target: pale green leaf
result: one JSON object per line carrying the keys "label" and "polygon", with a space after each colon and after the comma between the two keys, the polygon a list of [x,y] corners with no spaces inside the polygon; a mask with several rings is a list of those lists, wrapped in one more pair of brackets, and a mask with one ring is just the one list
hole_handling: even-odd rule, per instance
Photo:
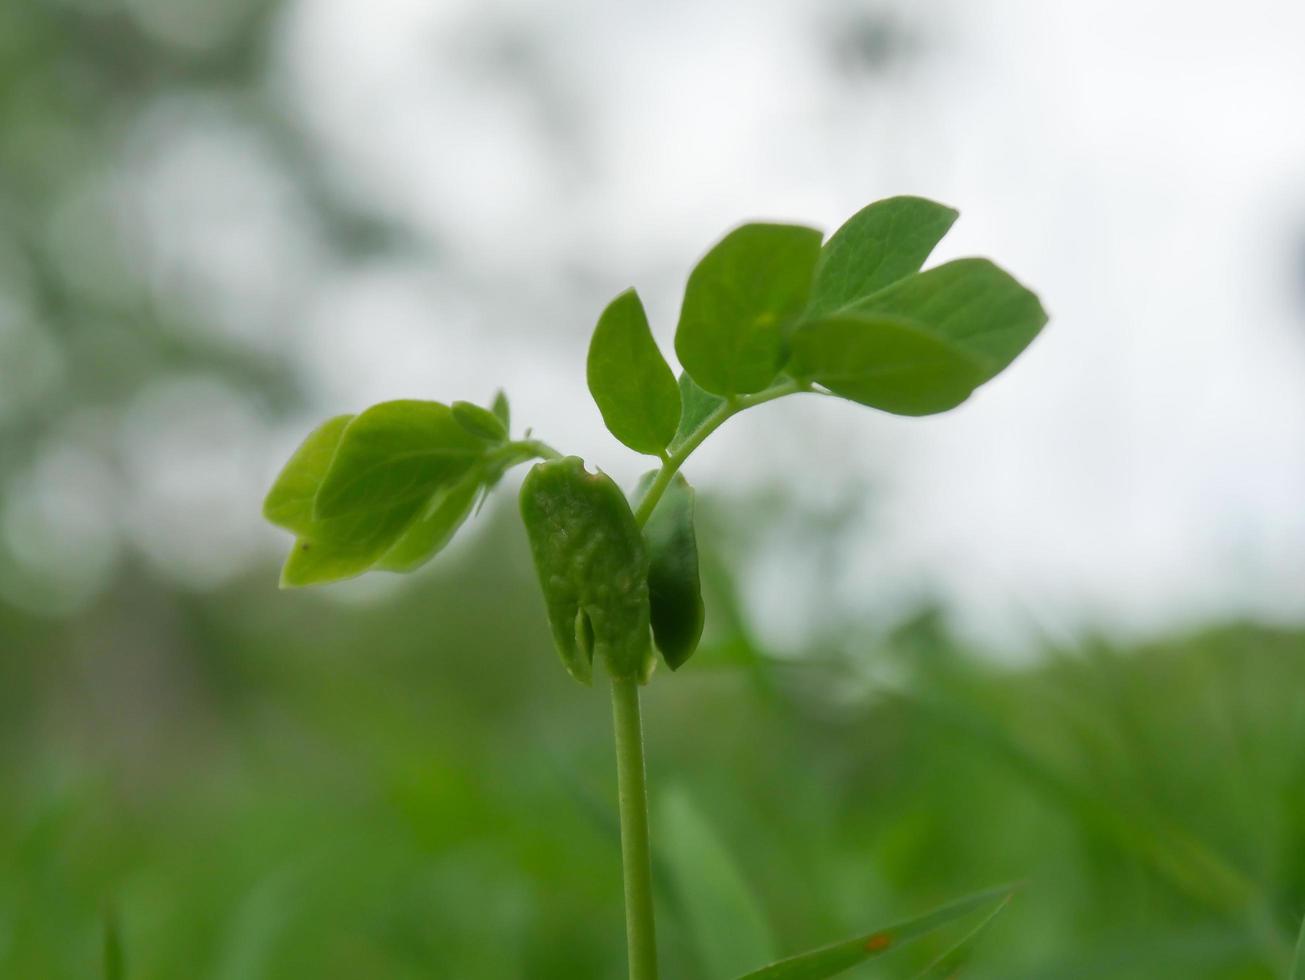
{"label": "pale green leaf", "polygon": [[938,243],[946,234],[959,215],[955,210],[920,197],[898,196],[876,202],[862,209],[837,230],[823,246],[817,265],[807,314],[814,317],[838,310],[918,271]]}
{"label": "pale green leaf", "polygon": [[348,424],[315,500],[315,516],[324,519],[395,506],[407,500],[425,500],[441,487],[453,483],[477,462],[485,450],[485,443],[465,430],[454,418],[449,406],[436,402],[403,400],[381,403],[366,410]]}
{"label": "pale green leaf", "polygon": [[660,455],[675,434],[680,415],[680,397],[674,374],[660,352],[652,335],[643,306],[636,292],[632,288],[618,295],[602,313],[592,337],[587,360],[588,387],[608,429],[617,439],[634,451],[651,455]]}
{"label": "pale green leaf", "polygon": [[322,584],[356,576],[370,569],[403,535],[422,511],[425,501],[410,498],[392,507],[316,521],[297,538],[283,567],[280,584],[284,588]]}
{"label": "pale green leaf", "polygon": [[815,229],[790,225],[756,223],[744,225],[730,232],[701,259],[689,276],[675,339],[675,350],[683,367],[703,389],[722,396],[759,391],[769,385],[781,368],[785,352],[785,335],[791,321],[806,306],[822,237]]}
{"label": "pale green leaf", "polygon": [[817,382],[840,396],[899,415],[917,416],[946,411],[963,402],[986,377],[986,362],[919,324],[897,317],[837,313],[803,325],[794,334],[791,360],[787,369],[797,378]]}
{"label": "pale green leaf", "polygon": [[296,533],[307,533],[313,523],[313,501],[334,456],[344,430],[354,415],[338,415],[323,423],[304,440],[283,468],[264,500],[263,515],[269,522]]}

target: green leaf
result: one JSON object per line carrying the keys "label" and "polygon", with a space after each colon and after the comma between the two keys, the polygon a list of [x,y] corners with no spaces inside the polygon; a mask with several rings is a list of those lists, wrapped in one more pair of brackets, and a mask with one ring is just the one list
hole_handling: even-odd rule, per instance
{"label": "green leaf", "polygon": [[505,432],[510,432],[510,407],[508,399],[505,392],[501,389],[496,391],[491,407],[491,411],[499,419]]}
{"label": "green leaf", "polygon": [[796,377],[821,384],[838,395],[897,415],[919,416],[945,411],[962,403],[987,376],[987,363],[923,326],[898,317],[838,313],[801,326],[793,336],[793,348],[788,370]]}
{"label": "green leaf", "polygon": [[814,317],[840,309],[918,271],[935,247],[955,222],[959,212],[940,204],[919,197],[899,196],[875,202],[858,212],[833,234],[823,247],[816,268],[808,314]]}
{"label": "green leaf", "polygon": [[587,473],[582,460],[572,456],[535,465],[522,483],[520,504],[557,651],[571,676],[584,683],[590,683],[594,655],[604,658],[613,677],[646,680],[654,664],[649,636],[648,561],[642,535],[624,495],[607,475]]}
{"label": "green leaf", "polygon": [[304,587],[350,578],[369,570],[405,533],[422,511],[426,501],[411,498],[393,507],[317,521],[297,538],[282,569],[280,584],[282,588]]}
{"label": "green leaf", "polygon": [[755,392],[767,388],[783,364],[786,327],[807,303],[820,246],[821,233],[808,227],[775,224],[746,224],[730,232],[701,259],[689,276],[674,345],[682,366],[704,390],[723,396]]}
{"label": "green leaf", "polygon": [[334,456],[345,428],[355,416],[346,414],[337,416],[323,423],[304,440],[283,468],[264,500],[263,515],[271,523],[296,533],[306,533],[313,524],[313,501]]}
{"label": "green leaf", "polygon": [[643,306],[636,292],[631,288],[617,296],[602,313],[594,332],[588,353],[587,374],[588,387],[608,429],[618,440],[634,451],[651,455],[660,455],[675,434],[680,414],[680,396],[674,375],[660,352],[652,335]]}
{"label": "green leaf", "polygon": [[1303,921],[1300,930],[1294,952],[1289,980],[1305,980],[1305,921]]}
{"label": "green leaf", "polygon": [[[651,623],[654,641],[671,670],[676,670],[687,661],[696,649],[702,633],[705,612],[701,591],[698,555],[694,523],[694,491],[683,475],[677,473],[656,505],[643,530],[650,561],[648,577]],[[642,476],[634,496],[635,505],[643,499],[656,477],[656,470]]]}
{"label": "green leaf", "polygon": [[686,373],[681,374],[678,382],[681,405],[681,413],[676,433],[668,448],[673,451],[680,446],[699,429],[709,416],[725,403],[725,399],[705,391]]}
{"label": "green leaf", "polygon": [[425,500],[441,487],[455,482],[482,457],[485,447],[483,441],[470,434],[454,418],[450,407],[436,402],[403,400],[381,403],[366,410],[348,424],[315,500],[315,515],[320,519],[396,506],[408,500]]}
{"label": "green leaf", "polygon": [[286,588],[319,584],[355,576],[369,569],[406,529],[424,505],[422,499],[407,500],[393,506],[318,521],[313,515],[313,501],[335,455],[342,436],[354,416],[340,415],[326,422],[308,436],[282,470],[264,502],[264,515],[272,522],[299,535],[282,570],[281,586]]}
{"label": "green leaf", "polygon": [[454,418],[465,431],[472,435],[493,443],[500,443],[508,439],[508,431],[501,419],[490,410],[466,401],[454,401],[451,406],[451,412]]}
{"label": "green leaf", "polygon": [[955,980],[962,968],[967,965],[973,955],[978,940],[991,924],[1007,907],[1014,896],[1013,893],[1008,895],[972,929],[957,942],[934,960],[913,979],[916,980]]}
{"label": "green leaf", "polygon": [[426,505],[423,511],[376,563],[376,568],[398,572],[413,571],[428,561],[444,548],[468,517],[483,486],[481,471],[473,470],[452,486],[440,491]]}
{"label": "green leaf", "polygon": [[1015,890],[1014,886],[1006,885],[980,892],[952,902],[924,915],[864,934],[854,938],[781,960],[743,976],[738,980],[822,980],[835,976],[872,957],[886,953],[924,936],[991,903],[1003,901]]}
{"label": "green leaf", "polygon": [[657,835],[685,921],[692,936],[706,977],[729,977],[774,957],[774,943],[768,922],[730,851],[686,792],[674,786],[661,795],[657,809]]}
{"label": "green leaf", "polygon": [[1036,295],[987,259],[972,258],[957,260],[901,280],[860,301],[849,309],[860,314],[879,314],[907,319],[923,326],[984,363],[984,381],[1001,372],[1034,338],[1048,319]]}

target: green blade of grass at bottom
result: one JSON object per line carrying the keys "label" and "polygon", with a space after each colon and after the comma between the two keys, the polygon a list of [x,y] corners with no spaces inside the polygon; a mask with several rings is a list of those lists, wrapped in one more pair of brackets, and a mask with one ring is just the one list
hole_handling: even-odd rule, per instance
{"label": "green blade of grass at bottom", "polygon": [[1003,885],[967,896],[920,916],[846,940],[778,961],[743,976],[738,980],[826,980],[874,956],[881,955],[928,934],[990,903],[1008,900],[1018,886]]}

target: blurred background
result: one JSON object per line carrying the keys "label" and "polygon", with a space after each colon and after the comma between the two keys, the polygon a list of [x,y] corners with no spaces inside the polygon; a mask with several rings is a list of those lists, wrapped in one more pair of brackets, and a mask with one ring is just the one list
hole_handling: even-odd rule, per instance
{"label": "blurred background", "polygon": [[[871,199],[912,192],[958,206],[963,216],[935,259],[986,253],[1041,293],[1053,323],[1014,368],[953,414],[904,420],[821,399],[768,406],[730,424],[693,462],[710,607],[704,649],[672,682],[658,675],[646,697],[665,975],[707,980],[906,916],[1004,879],[1029,882],[963,972],[966,977],[1281,978],[1305,907],[1305,99],[1305,6],[1285,0],[1056,4],[1025,0],[627,2],[490,0],[8,0],[0,5],[0,978],[96,977],[105,918],[117,918],[130,978],[603,978],[623,975],[623,926],[607,699],[568,680],[551,652],[510,480],[428,571],[290,594],[275,588],[287,537],[262,523],[258,506],[280,463],[317,420],[388,398],[512,398],[516,424],[630,482],[645,465],[608,437],[583,385],[586,338],[607,299],[636,284],[668,353],[686,271],[723,231],[746,217],[794,220],[831,229]],[[940,948],[926,943],[855,975],[910,978]]]}

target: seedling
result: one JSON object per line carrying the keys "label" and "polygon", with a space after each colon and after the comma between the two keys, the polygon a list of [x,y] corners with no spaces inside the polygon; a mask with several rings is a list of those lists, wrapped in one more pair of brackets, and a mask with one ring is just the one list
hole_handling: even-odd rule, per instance
{"label": "seedling", "polygon": [[[391,401],[325,422],[307,437],[279,475],[263,506],[266,518],[297,536],[280,578],[286,588],[350,578],[370,570],[412,571],[437,554],[510,468],[533,462],[520,490],[520,507],[547,609],[554,645],[568,674],[588,686],[597,666],[609,678],[613,707],[631,980],[656,980],[657,969],[647,797],[639,688],[650,681],[659,658],[673,672],[687,663],[698,645],[704,621],[694,520],[694,492],[680,469],[712,432],[738,413],[789,395],[834,396],[898,415],[925,416],[954,408],[1005,368],[1035,337],[1048,319],[1035,295],[987,259],[961,259],[920,271],[926,259],[957,218],[956,211],[925,199],[899,196],[866,206],[823,243],[821,231],[793,224],[749,223],[732,230],[706,253],[689,276],[675,337],[675,351],[684,370],[677,379],[654,341],[642,303],[633,288],[618,295],[600,315],[588,352],[587,383],[608,430],[625,446],[658,462],[627,495],[607,476],[531,437],[512,438],[507,398],[500,392],[489,409],[467,402]],[[820,979],[899,946],[980,907],[1003,904],[1012,889],[1000,888],[961,900],[917,919],[763,967],[748,977]]]}

